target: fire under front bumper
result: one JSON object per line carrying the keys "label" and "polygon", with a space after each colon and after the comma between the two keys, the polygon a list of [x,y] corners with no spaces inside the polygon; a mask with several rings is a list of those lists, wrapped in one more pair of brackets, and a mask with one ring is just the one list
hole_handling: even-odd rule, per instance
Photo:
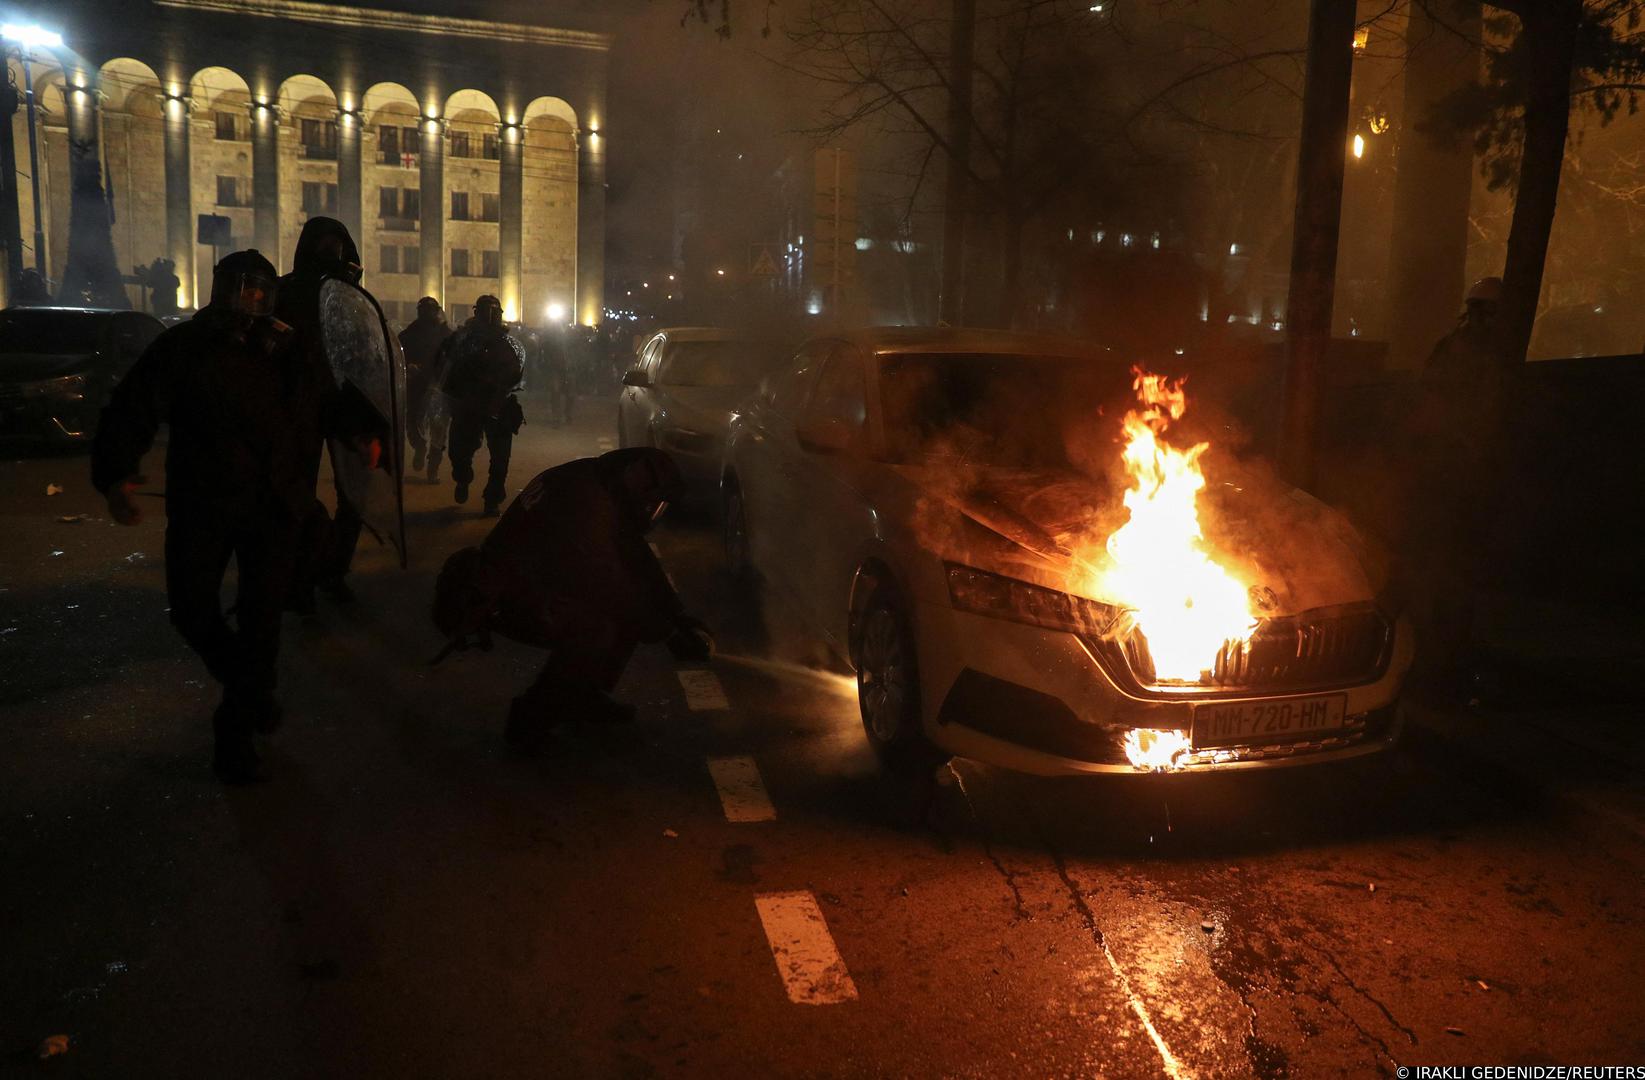
{"label": "fire under front bumper", "polygon": [[[1112,658],[1074,634],[962,612],[942,603],[920,603],[914,611],[925,729],[932,741],[951,753],[1031,774],[1137,773],[1124,751],[1124,736],[1137,728],[1191,733],[1195,705],[1301,700],[1318,697],[1320,690],[1285,692],[1222,691],[1185,697],[1143,691],[1127,671],[1111,672]],[[1397,696],[1412,657],[1412,630],[1403,619],[1393,627],[1384,662],[1358,684],[1331,687],[1329,693],[1343,697],[1346,720],[1341,729],[1302,740],[1192,749],[1176,759],[1172,772],[1192,772],[1315,764],[1378,752],[1395,742],[1402,724]]]}

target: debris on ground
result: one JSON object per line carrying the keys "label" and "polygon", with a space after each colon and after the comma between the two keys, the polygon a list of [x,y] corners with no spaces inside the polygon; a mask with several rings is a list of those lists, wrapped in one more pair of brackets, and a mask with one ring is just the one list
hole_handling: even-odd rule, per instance
{"label": "debris on ground", "polygon": [[50,557],[58,557],[63,555],[64,551],[60,549],[55,549],[50,552]]}
{"label": "debris on ground", "polygon": [[46,1037],[41,1042],[36,1053],[40,1061],[66,1054],[69,1048],[69,1037],[63,1033]]}
{"label": "debris on ground", "polygon": [[1206,919],[1201,922],[1200,927],[1206,934],[1214,933],[1216,929],[1216,925],[1212,920]]}
{"label": "debris on ground", "polygon": [[70,515],[59,516],[56,520],[60,523],[79,523],[87,520],[87,515],[83,514],[74,514]]}
{"label": "debris on ground", "polygon": [[127,972],[127,964],[123,961],[116,960],[108,963],[105,967],[107,974],[123,974]]}
{"label": "debris on ground", "polygon": [[147,556],[142,552],[134,552],[125,557],[125,561],[131,564],[135,564],[144,560]]}
{"label": "debris on ground", "polygon": [[54,483],[48,483],[45,494],[49,497],[63,494],[65,490],[62,486]]}
{"label": "debris on ground", "polygon": [[671,828],[664,828],[662,835],[666,838],[678,838],[679,835],[677,831]]}
{"label": "debris on ground", "polygon": [[1490,991],[1490,986],[1483,980],[1476,980],[1476,985],[1483,991]]}
{"label": "debris on ground", "polygon": [[1454,1036],[1462,1037],[1466,1034],[1463,1029],[1452,1026],[1448,1026],[1444,1029],[1447,1034]]}
{"label": "debris on ground", "polygon": [[1375,882],[1368,882],[1368,891],[1372,893],[1376,892],[1377,887]]}

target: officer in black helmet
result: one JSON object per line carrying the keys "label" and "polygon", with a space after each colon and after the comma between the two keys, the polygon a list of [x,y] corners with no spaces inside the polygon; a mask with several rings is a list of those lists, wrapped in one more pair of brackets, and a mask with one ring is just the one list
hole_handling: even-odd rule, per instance
{"label": "officer in black helmet", "polygon": [[488,517],[497,515],[506,496],[506,483],[513,438],[525,420],[515,392],[523,379],[523,350],[507,335],[500,301],[493,295],[481,295],[473,305],[473,316],[442,345],[440,362],[445,372],[442,387],[451,407],[449,446],[456,503],[466,503],[474,475],[473,458],[483,439],[489,452],[488,480],[483,492],[484,510]]}
{"label": "officer in black helmet", "polygon": [[[171,622],[224,689],[214,717],[214,769],[225,783],[250,783],[261,775],[252,734],[274,730],[281,716],[274,694],[281,614],[296,556],[300,526],[314,503],[315,474],[335,387],[327,370],[307,362],[291,328],[273,316],[278,286],[274,267],[259,252],[249,250],[227,255],[215,268],[210,302],[191,319],[160,334],[115,388],[101,418],[92,455],[92,484],[106,496],[112,518],[124,525],[137,525],[144,516],[134,494],[146,481],[140,465],[161,423],[170,427],[166,461],[166,573]],[[237,562],[238,590],[230,625],[218,595],[229,559]]]}
{"label": "officer in black helmet", "polygon": [[452,334],[439,301],[430,295],[418,300],[416,319],[398,333],[406,363],[407,391],[407,434],[414,452],[411,471],[426,470],[426,481],[433,483],[437,481],[441,461],[445,451],[449,417],[438,385],[442,381],[437,362],[441,347]]}

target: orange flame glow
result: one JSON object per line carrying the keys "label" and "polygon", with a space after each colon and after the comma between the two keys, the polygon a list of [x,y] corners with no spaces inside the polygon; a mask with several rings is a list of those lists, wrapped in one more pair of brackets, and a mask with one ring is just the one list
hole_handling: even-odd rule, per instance
{"label": "orange flame glow", "polygon": [[1176,767],[1178,758],[1191,752],[1191,742],[1184,732],[1172,730],[1133,729],[1125,734],[1124,747],[1129,763],[1136,769],[1150,771],[1163,771]]}
{"label": "orange flame glow", "polygon": [[1198,495],[1207,483],[1199,462],[1210,444],[1202,442],[1185,451],[1165,443],[1163,433],[1187,410],[1183,383],[1133,369],[1140,408],[1129,411],[1124,420],[1125,444],[1122,459],[1132,483],[1122,498],[1130,518],[1106,540],[1107,564],[1099,576],[1098,596],[1134,611],[1135,622],[1147,640],[1158,681],[1196,683],[1215,663],[1219,652],[1227,641],[1247,639],[1255,626],[1247,587],[1209,556],[1199,520]]}

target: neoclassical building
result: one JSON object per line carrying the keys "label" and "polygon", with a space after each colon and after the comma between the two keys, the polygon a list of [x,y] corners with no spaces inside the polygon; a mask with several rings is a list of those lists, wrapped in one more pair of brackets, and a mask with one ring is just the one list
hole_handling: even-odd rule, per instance
{"label": "neoclassical building", "polygon": [[[232,248],[257,247],[285,270],[304,221],[319,214],[343,219],[359,243],[368,285],[395,323],[409,318],[420,295],[434,295],[459,314],[480,293],[498,294],[510,319],[597,322],[602,313],[605,161],[603,129],[608,33],[298,0],[66,0],[38,8],[39,23],[62,34],[64,47],[30,53],[47,277],[61,279],[69,242],[72,167],[90,153],[100,160],[118,264],[126,275],[162,256],[175,261],[183,307],[195,306],[208,290],[214,257]],[[19,107],[12,124],[24,266],[34,266],[35,208],[28,168],[28,115]],[[232,235],[228,248],[200,243],[203,220],[228,218]],[[8,66],[19,91],[25,86],[20,48],[8,42]]]}

